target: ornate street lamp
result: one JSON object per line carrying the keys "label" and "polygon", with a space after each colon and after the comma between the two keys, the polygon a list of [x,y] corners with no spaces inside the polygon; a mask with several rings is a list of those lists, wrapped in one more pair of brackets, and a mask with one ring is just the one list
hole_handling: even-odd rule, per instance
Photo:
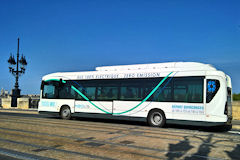
{"label": "ornate street lamp", "polygon": [[[17,58],[16,62],[15,59],[13,55],[11,53],[9,59],[8,58],[9,67],[9,72],[13,74],[15,76],[16,80],[15,85],[13,90],[12,88],[12,101],[11,106],[13,107],[17,107],[17,98],[21,97],[20,96],[20,91],[18,82],[19,76],[20,76],[25,73],[27,62],[25,58],[26,57],[22,55],[20,61],[19,58],[19,39],[18,37],[18,43],[17,54]],[[19,68],[19,62],[20,64],[20,71]]]}

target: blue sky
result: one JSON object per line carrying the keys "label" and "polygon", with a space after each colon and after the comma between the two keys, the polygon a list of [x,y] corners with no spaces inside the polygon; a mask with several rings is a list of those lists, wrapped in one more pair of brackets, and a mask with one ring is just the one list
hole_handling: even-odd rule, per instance
{"label": "blue sky", "polygon": [[222,0],[200,0],[196,1],[188,0],[171,0],[165,1],[155,0],[62,0],[36,0],[32,1],[24,0],[0,0],[0,69],[1,73],[0,80],[0,88],[11,90],[14,85],[14,77],[9,73],[7,60],[11,52],[16,54],[17,48],[17,38],[20,37],[20,53],[24,54],[28,62],[26,73],[20,79],[20,86],[23,94],[39,94],[40,88],[41,77],[46,74],[61,71],[75,71],[94,70],[96,66],[151,63],[181,61],[192,61],[212,64],[218,69],[223,71],[231,76],[233,84],[233,92],[240,93],[240,9],[240,1]]}

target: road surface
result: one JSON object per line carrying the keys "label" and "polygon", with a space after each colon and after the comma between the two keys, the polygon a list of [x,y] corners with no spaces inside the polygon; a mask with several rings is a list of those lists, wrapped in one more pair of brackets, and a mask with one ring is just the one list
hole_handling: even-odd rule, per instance
{"label": "road surface", "polygon": [[168,126],[165,128],[158,128],[148,127],[145,123],[114,120],[108,120],[88,118],[75,118],[72,120],[62,120],[53,116],[39,115],[35,113],[16,113],[0,112],[0,159],[12,160],[17,159],[99,159],[109,160],[116,159],[134,159],[138,160],[143,159],[196,159],[240,159],[240,136],[239,131],[223,132],[216,132],[210,131],[204,128],[180,126]]}

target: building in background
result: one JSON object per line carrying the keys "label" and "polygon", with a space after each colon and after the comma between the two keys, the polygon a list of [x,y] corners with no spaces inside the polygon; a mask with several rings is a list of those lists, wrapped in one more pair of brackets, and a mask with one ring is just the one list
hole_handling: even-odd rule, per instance
{"label": "building in background", "polygon": [[8,97],[9,96],[9,92],[6,90],[2,88],[1,90],[0,97]]}

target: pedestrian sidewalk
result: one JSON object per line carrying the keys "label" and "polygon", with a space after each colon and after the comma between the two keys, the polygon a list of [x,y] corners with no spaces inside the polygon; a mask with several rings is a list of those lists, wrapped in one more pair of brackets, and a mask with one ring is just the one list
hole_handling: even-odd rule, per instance
{"label": "pedestrian sidewalk", "polygon": [[4,112],[17,113],[33,114],[38,114],[38,112],[37,108],[32,108],[27,110],[21,109],[13,109],[15,108],[8,109],[4,109],[0,107],[0,112]]}

